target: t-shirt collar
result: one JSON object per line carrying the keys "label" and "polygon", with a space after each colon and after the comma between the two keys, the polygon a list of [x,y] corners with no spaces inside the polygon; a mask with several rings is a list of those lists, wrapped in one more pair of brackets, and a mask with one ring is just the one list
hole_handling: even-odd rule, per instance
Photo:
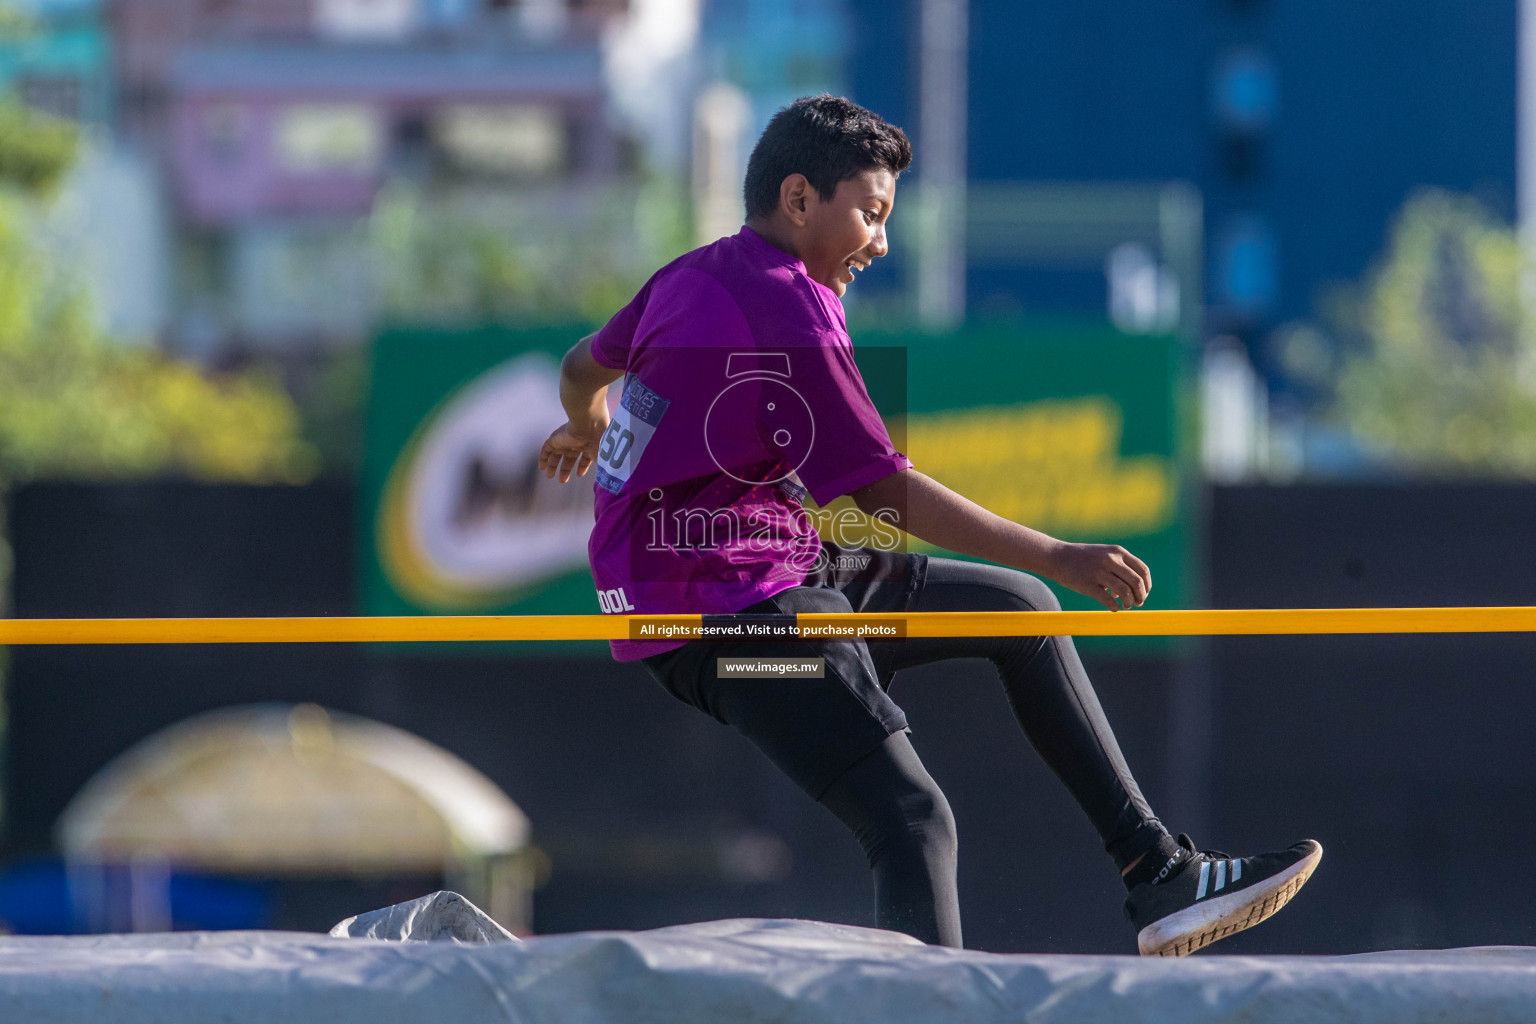
{"label": "t-shirt collar", "polygon": [[744,224],[737,236],[742,242],[760,254],[769,258],[778,265],[790,267],[799,270],[802,274],[806,272],[802,261],[778,248]]}

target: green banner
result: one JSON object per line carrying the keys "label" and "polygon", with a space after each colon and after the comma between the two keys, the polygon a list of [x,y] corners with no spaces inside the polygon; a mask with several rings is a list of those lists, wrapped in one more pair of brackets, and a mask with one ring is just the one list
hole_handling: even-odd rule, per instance
{"label": "green banner", "polygon": [[[1066,540],[1121,544],[1150,566],[1154,587],[1146,608],[1182,608],[1191,599],[1191,525],[1188,472],[1193,464],[1182,416],[1183,344],[1172,336],[1126,336],[1106,324],[1045,321],[972,328],[949,335],[860,333],[860,346],[902,346],[906,350],[905,449],[915,468],[999,515]],[[1169,648],[1165,638],[1083,638],[1081,646],[1097,651],[1154,652]],[[1097,602],[1052,583],[1065,609],[1098,608]],[[956,558],[913,539],[909,549]],[[880,403],[881,390],[872,380],[871,392]]]}
{"label": "green banner", "polygon": [[[918,469],[1000,515],[1067,539],[1122,543],[1149,564],[1155,581],[1150,607],[1184,607],[1191,545],[1179,416],[1180,348],[1172,337],[1129,337],[1097,324],[1023,323],[943,335],[862,333],[857,343],[861,370],[896,439]],[[537,449],[563,418],[557,391],[559,357],[585,333],[582,327],[526,329],[494,328],[470,331],[390,330],[375,339],[359,530],[360,593],[366,615],[598,613],[585,546],[594,519],[590,480],[562,485],[537,473]],[[538,644],[497,653],[560,652],[606,655],[605,643]],[[1164,650],[1160,638],[1108,639],[1090,644],[1102,650]],[[1066,608],[1091,607],[1088,599],[1058,589]]]}

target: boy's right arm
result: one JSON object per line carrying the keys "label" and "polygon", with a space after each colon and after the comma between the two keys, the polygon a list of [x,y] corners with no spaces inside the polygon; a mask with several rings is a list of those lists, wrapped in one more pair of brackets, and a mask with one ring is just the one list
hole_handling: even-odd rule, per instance
{"label": "boy's right arm", "polygon": [[549,479],[558,475],[561,482],[568,482],[573,471],[583,477],[597,457],[599,444],[610,420],[607,404],[607,385],[623,376],[624,371],[603,366],[593,358],[590,348],[592,336],[588,336],[571,348],[561,362],[560,397],[569,421],[555,430],[545,442],[540,452],[539,467]]}
{"label": "boy's right arm", "polygon": [[1150,571],[1137,557],[1118,545],[1081,544],[1062,541],[999,516],[914,469],[904,469],[851,493],[860,510],[870,515],[886,510],[883,518],[923,541],[956,552],[1046,576],[1117,611],[1116,596],[1125,607],[1141,606],[1151,587]]}

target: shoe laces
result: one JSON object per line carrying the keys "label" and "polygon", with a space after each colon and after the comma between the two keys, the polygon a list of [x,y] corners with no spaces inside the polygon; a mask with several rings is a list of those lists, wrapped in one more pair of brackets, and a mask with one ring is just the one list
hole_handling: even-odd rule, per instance
{"label": "shoe laces", "polygon": [[1179,846],[1192,854],[1205,856],[1216,859],[1233,859],[1231,855],[1225,852],[1216,850],[1198,850],[1191,839],[1187,834],[1181,833],[1177,837],[1177,842]]}

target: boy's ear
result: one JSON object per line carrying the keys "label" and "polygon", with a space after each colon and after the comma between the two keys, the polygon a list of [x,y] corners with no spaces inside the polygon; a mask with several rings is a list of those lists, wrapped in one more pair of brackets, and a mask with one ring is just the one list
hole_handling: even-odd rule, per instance
{"label": "boy's ear", "polygon": [[796,227],[805,227],[807,222],[811,195],[814,190],[806,177],[798,172],[788,176],[781,182],[780,193],[780,208]]}

